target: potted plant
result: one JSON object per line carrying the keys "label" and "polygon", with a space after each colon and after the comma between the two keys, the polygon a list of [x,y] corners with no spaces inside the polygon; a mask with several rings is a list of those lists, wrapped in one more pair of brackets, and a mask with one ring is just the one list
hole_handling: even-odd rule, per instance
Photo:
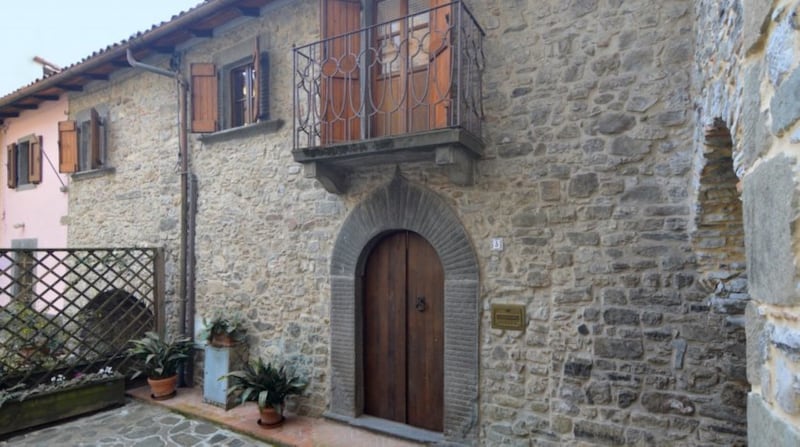
{"label": "potted plant", "polygon": [[220,347],[231,347],[245,340],[246,336],[246,330],[242,317],[238,314],[234,314],[230,316],[224,316],[221,312],[217,312],[210,320],[203,318],[204,329],[200,332],[199,336],[204,339],[213,346]]}
{"label": "potted plant", "polygon": [[148,378],[148,383],[151,388],[151,396],[155,399],[165,399],[175,396],[177,381],[177,370],[189,357],[194,345],[189,338],[181,338],[165,341],[156,332],[147,332],[143,338],[130,341],[133,345],[128,351],[131,356],[142,361],[141,368],[135,371],[133,379],[143,374]]}
{"label": "potted plant", "polygon": [[221,377],[220,381],[229,376],[232,384],[228,391],[229,394],[238,395],[241,402],[253,401],[257,403],[260,414],[259,425],[269,428],[279,426],[283,421],[283,411],[286,398],[291,395],[299,395],[308,384],[305,380],[292,373],[288,372],[284,365],[274,366],[272,362],[265,364],[262,358],[257,359],[245,365],[244,369],[240,371],[234,371]]}
{"label": "potted plant", "polygon": [[60,373],[51,377],[49,381],[31,388],[22,383],[0,390],[0,437],[20,430],[54,422],[114,406],[125,405],[125,377],[113,371],[111,367],[107,366],[94,373],[83,374],[79,373],[69,379]]}

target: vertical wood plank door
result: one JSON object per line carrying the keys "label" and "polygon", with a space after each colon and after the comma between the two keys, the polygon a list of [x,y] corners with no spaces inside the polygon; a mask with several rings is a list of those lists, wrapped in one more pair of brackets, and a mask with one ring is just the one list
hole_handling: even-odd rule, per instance
{"label": "vertical wood plank door", "polygon": [[381,240],[368,257],[364,280],[364,413],[370,415],[434,431],[443,431],[443,319],[444,277],[442,265],[433,247],[422,236],[409,232],[397,232]]}

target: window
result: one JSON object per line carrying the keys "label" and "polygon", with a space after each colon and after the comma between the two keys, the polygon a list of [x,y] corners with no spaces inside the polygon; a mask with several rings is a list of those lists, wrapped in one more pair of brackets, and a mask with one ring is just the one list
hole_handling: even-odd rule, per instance
{"label": "window", "polygon": [[8,187],[11,188],[32,184],[37,184],[41,182],[42,170],[42,155],[41,150],[42,144],[42,140],[41,136],[31,135],[7,146],[7,167]]}
{"label": "window", "polygon": [[105,166],[106,129],[105,120],[95,108],[78,114],[78,120],[59,122],[59,172],[70,173],[100,169]]}
{"label": "window", "polygon": [[256,80],[257,72],[254,63],[247,64],[231,69],[229,78],[230,84],[230,119],[231,127],[236,127],[256,122],[257,116],[256,103]]}
{"label": "window", "polygon": [[37,262],[33,249],[37,249],[37,239],[14,239],[11,241],[12,249],[17,249],[14,261],[14,282],[12,286],[12,295],[15,299],[29,303],[33,301],[35,297],[34,290],[36,279],[36,273],[35,273]]}
{"label": "window", "polygon": [[250,53],[224,65],[218,71],[215,64],[207,63],[195,63],[191,65],[192,132],[205,133],[244,126],[269,119],[268,88],[268,80],[269,70],[267,53],[255,51],[250,47]]}

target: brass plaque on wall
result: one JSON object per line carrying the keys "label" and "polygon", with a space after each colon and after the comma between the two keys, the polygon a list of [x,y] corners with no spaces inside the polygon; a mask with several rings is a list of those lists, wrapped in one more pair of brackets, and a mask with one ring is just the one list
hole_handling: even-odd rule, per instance
{"label": "brass plaque on wall", "polygon": [[525,328],[525,321],[526,309],[524,305],[508,304],[491,304],[491,325],[493,329],[499,329],[523,331]]}

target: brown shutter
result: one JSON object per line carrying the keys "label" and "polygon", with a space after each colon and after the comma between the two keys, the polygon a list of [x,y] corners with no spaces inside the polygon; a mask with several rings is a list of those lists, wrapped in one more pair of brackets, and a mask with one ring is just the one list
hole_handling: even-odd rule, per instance
{"label": "brown shutter", "polygon": [[260,52],[257,60],[257,64],[256,68],[257,72],[257,118],[258,121],[265,121],[269,119],[269,58],[267,52]]}
{"label": "brown shutter", "polygon": [[192,132],[202,133],[213,132],[217,130],[218,113],[217,98],[217,83],[216,70],[214,64],[204,63],[191,64],[191,104],[192,117],[191,128]]}
{"label": "brown shutter", "polygon": [[28,179],[29,183],[36,184],[40,183],[42,179],[42,136],[35,137],[29,144],[29,166]]}
{"label": "brown shutter", "polygon": [[91,169],[96,169],[102,165],[101,150],[102,137],[101,130],[101,121],[98,112],[93,108],[90,112],[91,117],[90,120],[90,134],[91,162]]}
{"label": "brown shutter", "polygon": [[64,173],[72,173],[77,171],[78,159],[78,137],[76,121],[63,121],[58,123],[59,131],[59,172]]}
{"label": "brown shutter", "polygon": [[13,143],[7,146],[7,183],[9,188],[16,188],[17,184],[16,171],[16,155],[17,145]]}
{"label": "brown shutter", "polygon": [[[323,145],[339,142],[360,139],[360,119],[358,115],[361,105],[361,91],[359,77],[360,68],[358,64],[358,58],[360,50],[360,34],[356,33],[326,41],[324,45],[324,55],[322,67],[321,98],[321,137]],[[361,0],[323,0],[322,21],[323,38],[329,38],[361,29]]]}

